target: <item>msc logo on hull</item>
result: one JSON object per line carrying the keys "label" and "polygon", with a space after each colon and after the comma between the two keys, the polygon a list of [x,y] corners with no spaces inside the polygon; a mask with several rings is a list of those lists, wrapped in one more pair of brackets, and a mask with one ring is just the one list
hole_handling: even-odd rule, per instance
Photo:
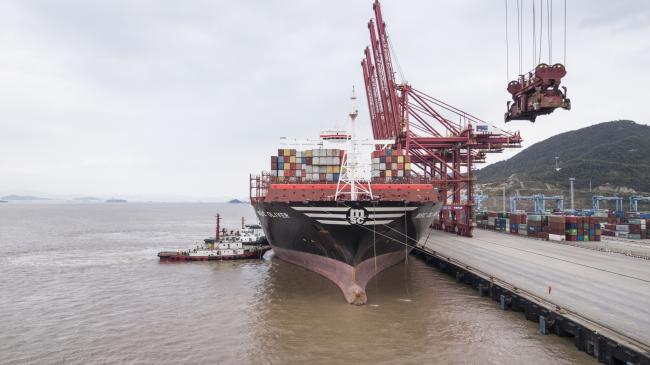
{"label": "msc logo on hull", "polygon": [[350,207],[335,205],[333,206],[291,206],[293,210],[303,213],[306,216],[315,219],[318,223],[326,225],[362,225],[366,226],[375,225],[385,225],[390,223],[405,216],[407,212],[411,212],[419,208],[416,206],[395,206],[361,207]]}
{"label": "msc logo on hull", "polygon": [[359,224],[361,225],[365,223],[367,217],[367,213],[365,209],[361,208],[362,209],[358,209],[350,208],[346,214],[346,218],[350,224],[355,225],[355,224]]}

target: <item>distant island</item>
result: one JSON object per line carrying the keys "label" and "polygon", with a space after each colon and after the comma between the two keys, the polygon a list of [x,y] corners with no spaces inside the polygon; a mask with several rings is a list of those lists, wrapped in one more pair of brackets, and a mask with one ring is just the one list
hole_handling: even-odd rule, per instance
{"label": "distant island", "polygon": [[85,197],[82,197],[74,198],[74,200],[79,201],[100,201],[101,199],[95,197],[89,196]]}
{"label": "distant island", "polygon": [[11,194],[13,195],[9,195],[1,197],[0,198],[2,200],[10,201],[13,200],[25,201],[42,200],[51,200],[47,198],[46,198],[24,195],[19,195]]}
{"label": "distant island", "polygon": [[243,201],[238,199],[233,199],[229,201],[228,202],[228,203],[233,204],[240,204],[247,203]]}
{"label": "distant island", "polygon": [[106,203],[127,203],[127,200],[121,199],[113,199],[115,198],[106,200]]}

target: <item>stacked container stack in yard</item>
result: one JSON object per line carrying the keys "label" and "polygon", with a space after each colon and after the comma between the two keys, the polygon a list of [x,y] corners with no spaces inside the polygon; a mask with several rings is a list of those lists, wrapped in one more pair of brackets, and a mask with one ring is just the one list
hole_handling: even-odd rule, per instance
{"label": "stacked container stack in yard", "polygon": [[319,182],[338,182],[341,167],[341,162],[344,151],[339,149],[310,149],[303,151],[299,151],[295,149],[278,149],[278,156],[271,156],[271,174],[275,177],[277,182],[304,182],[308,181]]}
{"label": "stacked container stack in yard", "polygon": [[570,217],[568,217],[557,215],[548,216],[548,236],[549,240],[560,241],[564,239],[568,240],[569,234],[569,224],[568,222]]}
{"label": "stacked container stack in yard", "polygon": [[517,235],[527,235],[527,215],[524,213],[510,213],[510,233]]}
{"label": "stacked container stack in yard", "polygon": [[535,214],[533,215],[527,215],[527,231],[528,236],[546,239],[548,239],[548,233],[544,231],[544,227],[548,227],[548,216]]}
{"label": "stacked container stack in yard", "polygon": [[[514,235],[519,235],[554,241],[601,241],[601,235],[618,235],[622,237],[624,231],[627,237],[646,237],[646,225],[643,219],[630,219],[629,223],[624,225],[606,224],[607,216],[588,216],[566,215],[562,213],[534,214],[529,214],[522,212],[510,213],[489,211],[491,212],[477,212],[476,217],[477,227],[490,230],[507,232]],[[619,230],[619,234],[613,234]],[[600,228],[605,225],[605,229]]]}
{"label": "stacked container stack in yard", "polygon": [[634,239],[644,239],[648,238],[647,228],[649,219],[633,218],[627,219],[627,223],[608,223],[604,225],[603,235],[607,236],[623,238]]}
{"label": "stacked container stack in yard", "polygon": [[410,175],[411,168],[410,163],[410,156],[408,156],[405,150],[391,149],[386,149],[384,150],[377,150],[372,152],[372,161],[371,176],[374,181],[384,181],[399,180]]}

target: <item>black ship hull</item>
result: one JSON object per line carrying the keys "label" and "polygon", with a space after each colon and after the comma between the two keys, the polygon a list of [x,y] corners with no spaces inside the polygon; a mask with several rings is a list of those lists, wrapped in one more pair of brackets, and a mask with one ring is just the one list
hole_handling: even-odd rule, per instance
{"label": "black ship hull", "polygon": [[442,204],[429,201],[423,202],[394,202],[346,201],[332,202],[319,201],[315,202],[288,202],[253,203],[255,210],[266,236],[276,255],[281,259],[304,267],[325,276],[339,286],[348,302],[354,304],[365,304],[367,300],[365,289],[367,282],[375,275],[385,269],[404,260],[420,237],[427,229],[440,208]]}

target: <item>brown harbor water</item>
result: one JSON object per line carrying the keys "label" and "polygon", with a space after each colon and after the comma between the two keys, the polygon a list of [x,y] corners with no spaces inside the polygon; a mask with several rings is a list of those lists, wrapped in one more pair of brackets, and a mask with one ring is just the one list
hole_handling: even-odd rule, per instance
{"label": "brown harbor water", "polygon": [[267,255],[263,261],[184,263],[159,263],[156,254],[159,250],[187,247],[213,233],[215,212],[226,217],[225,225],[235,228],[242,215],[253,221],[253,210],[247,205],[217,204],[123,204],[8,203],[0,205],[0,364],[124,364],[335,364],[339,363],[404,364],[595,364],[596,360],[576,350],[570,340],[538,335],[536,324],[525,320],[521,314],[498,310],[498,305],[413,258],[384,272],[368,284],[369,305],[359,307],[347,305],[337,287],[320,276]]}

